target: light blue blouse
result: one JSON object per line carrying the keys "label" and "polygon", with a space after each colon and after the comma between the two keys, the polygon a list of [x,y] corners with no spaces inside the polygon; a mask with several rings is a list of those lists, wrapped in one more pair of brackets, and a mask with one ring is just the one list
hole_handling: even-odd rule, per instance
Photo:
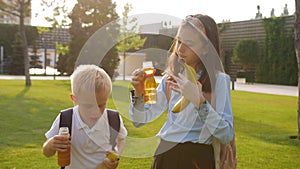
{"label": "light blue blouse", "polygon": [[130,118],[134,125],[138,127],[156,119],[168,108],[168,115],[165,123],[157,135],[157,136],[166,141],[183,143],[184,142],[195,142],[207,144],[212,144],[212,136],[218,139],[222,144],[229,143],[233,138],[234,133],[233,126],[233,116],[231,104],[230,87],[230,78],[227,74],[219,72],[216,76],[215,99],[215,109],[207,102],[206,104],[202,104],[198,110],[191,102],[185,109],[176,114],[171,111],[176,102],[181,98],[180,94],[174,91],[171,92],[170,100],[168,103],[166,96],[166,82],[167,76],[163,77],[161,82],[157,88],[157,103],[150,105],[144,105],[142,98],[138,98],[135,102],[130,104]]}

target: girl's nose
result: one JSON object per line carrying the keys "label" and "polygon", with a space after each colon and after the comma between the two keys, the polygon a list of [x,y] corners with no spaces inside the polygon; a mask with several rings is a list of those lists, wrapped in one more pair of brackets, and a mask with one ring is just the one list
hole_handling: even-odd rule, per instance
{"label": "girl's nose", "polygon": [[179,43],[181,44],[178,44],[178,50],[180,53],[184,53],[186,47],[183,43]]}

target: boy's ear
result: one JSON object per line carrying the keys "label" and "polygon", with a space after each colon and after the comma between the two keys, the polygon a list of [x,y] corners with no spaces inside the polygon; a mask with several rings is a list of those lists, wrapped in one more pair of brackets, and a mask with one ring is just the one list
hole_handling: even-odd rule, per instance
{"label": "boy's ear", "polygon": [[70,97],[73,102],[76,102],[76,99],[74,95],[72,94],[70,94]]}

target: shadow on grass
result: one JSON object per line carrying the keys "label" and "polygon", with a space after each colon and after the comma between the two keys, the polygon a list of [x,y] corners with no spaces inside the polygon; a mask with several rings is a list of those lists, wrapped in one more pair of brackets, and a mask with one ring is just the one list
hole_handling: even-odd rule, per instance
{"label": "shadow on grass", "polygon": [[291,139],[290,137],[291,133],[286,130],[272,125],[262,123],[264,122],[262,121],[252,121],[237,117],[235,117],[235,127],[238,132],[242,133],[251,137],[256,138],[263,141],[280,145],[286,145],[299,147],[300,145],[300,140]]}
{"label": "shadow on grass", "polygon": [[25,86],[23,90],[16,95],[16,98],[19,99],[23,99],[24,95],[30,90],[30,86]]}
{"label": "shadow on grass", "polygon": [[113,87],[111,97],[112,104],[114,109],[118,110],[121,114],[127,118],[128,118],[128,114],[129,106],[131,101],[130,100],[130,83],[128,82],[118,82],[118,83],[113,85]]}

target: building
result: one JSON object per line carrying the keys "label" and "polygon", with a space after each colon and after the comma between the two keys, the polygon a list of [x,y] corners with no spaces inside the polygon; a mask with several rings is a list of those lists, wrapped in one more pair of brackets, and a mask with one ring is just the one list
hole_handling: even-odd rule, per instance
{"label": "building", "polygon": [[[135,69],[142,68],[142,64],[145,60],[146,59],[146,55],[145,53],[131,52],[125,52],[125,62],[124,61],[124,53],[119,53],[120,63],[117,69],[118,74],[122,76],[128,76],[132,75],[132,73]],[[125,68],[124,65],[124,63],[125,64]]]}
{"label": "building", "polygon": [[[55,50],[55,42],[66,45],[69,44],[70,39],[70,35],[69,34],[68,29],[58,29],[56,33],[55,32],[52,28],[48,28],[49,30],[43,33],[37,37],[36,41],[35,46],[28,46],[28,52],[29,56],[35,55],[34,54],[34,49],[32,48],[36,47],[37,50],[36,55],[39,56],[39,60],[42,61],[42,65],[44,70],[48,67],[54,67],[54,60],[58,61],[58,54],[55,55],[56,51]],[[11,51],[12,46],[5,43],[2,47],[3,41],[2,43],[0,39],[0,73],[6,73],[8,68],[8,64],[10,63],[11,59],[11,53],[7,51]]]}

